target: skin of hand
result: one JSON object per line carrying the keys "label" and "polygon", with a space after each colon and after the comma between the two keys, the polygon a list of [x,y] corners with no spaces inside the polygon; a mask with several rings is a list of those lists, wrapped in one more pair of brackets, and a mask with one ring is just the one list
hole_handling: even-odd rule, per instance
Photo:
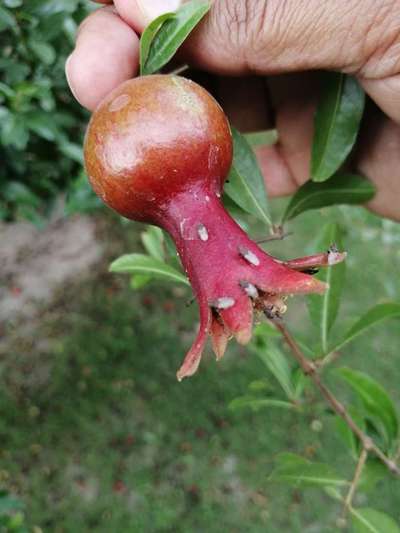
{"label": "skin of hand", "polygon": [[[214,0],[210,12],[193,32],[178,54],[181,60],[217,75],[218,96],[231,121],[238,127],[246,131],[271,127],[271,109],[279,135],[279,142],[276,146],[257,148],[257,154],[271,197],[291,194],[309,178],[310,152],[313,130],[313,118],[319,91],[319,70],[334,70],[355,75],[376,105],[365,117],[352,161],[353,168],[370,179],[377,186],[377,194],[368,206],[380,215],[400,221],[400,0],[251,0]],[[98,2],[105,5],[90,15],[80,26],[75,49],[67,61],[66,73],[73,94],[82,105],[93,110],[103,97],[121,82],[137,75],[139,62],[139,36],[145,26],[158,15],[178,8],[181,0],[103,0]]]}

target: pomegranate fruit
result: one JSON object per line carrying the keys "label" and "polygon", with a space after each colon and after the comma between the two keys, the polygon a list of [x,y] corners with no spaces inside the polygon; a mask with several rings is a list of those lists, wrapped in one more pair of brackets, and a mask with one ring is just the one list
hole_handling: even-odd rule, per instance
{"label": "pomegranate fruit", "polygon": [[186,273],[192,285],[200,309],[200,327],[196,338],[177,374],[179,380],[194,373],[198,367],[207,336],[211,336],[212,344],[217,360],[223,356],[229,338],[233,335],[239,343],[246,344],[251,338],[253,309],[262,311],[270,318],[280,317],[286,308],[284,300],[287,295],[298,293],[321,293],[327,288],[324,283],[303,272],[323,264],[333,264],[343,259],[344,255],[332,249],[327,253],[286,262],[271,257],[256,245],[226,212],[221,201],[222,188],[232,162],[232,140],[228,122],[220,106],[206,90],[188,79],[168,75],[152,75],[125,82],[106,97],[93,114],[86,135],[84,152],[87,172],[93,188],[106,204],[127,218],[157,225],[167,231],[173,238]]}

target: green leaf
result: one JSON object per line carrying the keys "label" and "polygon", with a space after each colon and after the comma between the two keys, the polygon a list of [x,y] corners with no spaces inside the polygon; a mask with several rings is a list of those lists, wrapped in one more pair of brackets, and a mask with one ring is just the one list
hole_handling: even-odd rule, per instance
{"label": "green leaf", "polygon": [[175,17],[175,12],[169,12],[161,15],[152,21],[145,29],[141,36],[140,41],[140,74],[143,75],[145,74],[145,66],[150,50],[151,45],[156,35],[160,29],[163,23],[168,20]]}
{"label": "green leaf", "polygon": [[264,343],[268,343],[270,338],[279,338],[282,336],[277,329],[268,322],[263,322],[255,325],[253,332],[253,338],[256,342],[259,341],[264,347]]}
{"label": "green leaf", "polygon": [[276,466],[269,477],[269,481],[288,484],[297,487],[327,487],[331,486],[336,487],[348,486],[349,482],[338,475],[329,465],[321,463],[313,463],[296,454],[288,453],[283,453],[278,456],[276,460]]}
{"label": "green leaf", "polygon": [[23,0],[4,0],[4,3],[6,7],[10,8],[14,8],[19,7],[23,4]]}
{"label": "green leaf", "polygon": [[29,47],[36,56],[46,65],[50,65],[54,62],[56,57],[56,53],[53,47],[47,43],[38,41],[34,39],[30,39],[28,43]]}
{"label": "green leaf", "polygon": [[12,145],[19,150],[24,150],[29,140],[29,132],[27,128],[22,115],[18,115],[9,113],[2,120],[0,126],[1,130],[1,142],[6,146]]}
{"label": "green leaf", "polygon": [[382,512],[371,508],[367,508],[357,509],[351,508],[352,520],[353,529],[354,533],[400,533],[400,528],[398,523],[393,518]]}
{"label": "green leaf", "polygon": [[0,494],[0,516],[4,515],[17,510],[21,510],[25,508],[23,504],[20,500],[13,496],[9,495],[6,493],[2,494]]}
{"label": "green leaf", "polygon": [[150,74],[158,71],[169,61],[191,32],[210,9],[211,5],[210,1],[204,1],[194,0],[183,4],[181,8],[175,13],[175,16],[164,21],[151,42],[150,49],[147,55],[147,60],[141,68],[141,75]]}
{"label": "green leaf", "polygon": [[267,344],[261,347],[252,348],[258,356],[274,376],[279,383],[289,399],[294,399],[295,394],[291,378],[291,370],[286,357],[274,344]]}
{"label": "green leaf", "polygon": [[40,201],[38,197],[24,184],[16,181],[9,181],[3,191],[4,198],[8,201],[16,203],[20,205],[31,206],[36,208],[40,205]]}
{"label": "green leaf", "polygon": [[291,409],[296,409],[296,406],[292,403],[287,402],[285,401],[267,398],[256,398],[249,396],[244,396],[235,399],[229,403],[229,409],[235,410],[243,408],[250,408],[254,411],[257,411],[261,408],[272,407],[276,408]]}
{"label": "green leaf", "polygon": [[314,125],[315,129],[312,148],[311,171],[311,177],[313,181],[320,182],[327,180],[335,173],[345,160],[354,145],[357,136],[365,102],[365,94],[355,78],[339,73],[330,72],[324,74],[323,88],[320,101],[316,112]]}
{"label": "green leaf", "polygon": [[292,219],[306,211],[314,209],[318,209],[329,206],[346,204],[350,205],[357,204],[362,204],[372,199],[375,193],[374,185],[359,175],[344,173],[338,173],[327,182],[317,183],[309,181],[299,188],[290,201],[283,216],[282,223]]}
{"label": "green leaf", "polygon": [[49,113],[37,111],[29,113],[25,116],[26,123],[29,129],[41,137],[49,141],[54,141],[57,137],[59,135],[59,131],[56,124],[54,120]]}
{"label": "green leaf", "polygon": [[16,20],[14,16],[9,10],[4,8],[0,6],[0,32],[4,31],[10,28],[11,28],[15,29],[16,25]]}
{"label": "green leaf", "polygon": [[[319,326],[321,338],[322,349],[325,354],[328,349],[329,332],[334,323],[338,313],[343,285],[345,277],[346,267],[345,262],[321,269],[316,277],[330,285],[323,295],[308,295],[307,302],[310,315],[314,323]],[[336,244],[341,252],[343,250],[342,237],[342,231],[339,225],[333,223],[324,227],[317,245],[318,250],[327,250],[331,244]]]}
{"label": "green leaf", "polygon": [[244,134],[245,138],[251,147],[254,148],[260,146],[266,146],[275,144],[278,140],[278,133],[276,129],[272,129],[270,130],[266,130],[248,133]]}
{"label": "green leaf", "polygon": [[[355,436],[345,421],[339,416],[335,416],[334,419],[337,434],[350,451],[351,455],[354,460],[358,460],[360,452],[360,445],[359,440]],[[353,420],[361,430],[365,432],[365,420],[363,415],[360,410],[351,405],[347,409],[350,415]]]}
{"label": "green leaf", "polygon": [[154,278],[158,278],[170,281],[182,283],[186,285],[190,285],[186,277],[174,268],[161,261],[159,261],[143,254],[127,254],[129,255],[124,255],[113,261],[109,268],[110,272],[137,274],[145,274],[150,275]]}
{"label": "green leaf", "polygon": [[395,407],[391,399],[381,385],[366,374],[344,367],[335,371],[357,394],[361,401],[369,419],[373,422],[378,420],[378,425],[377,429],[384,435],[389,445],[398,437],[398,420]]}
{"label": "green leaf", "polygon": [[331,352],[338,351],[345,345],[364,332],[368,329],[383,321],[394,318],[400,318],[400,304],[393,302],[378,304],[370,309],[359,319],[355,323],[346,333],[344,337],[336,346],[331,349]]}
{"label": "green leaf", "polygon": [[130,287],[135,290],[141,289],[145,286],[151,281],[152,277],[151,275],[145,274],[135,274],[131,279],[130,283]]}
{"label": "green leaf", "polygon": [[358,486],[361,491],[366,492],[370,492],[375,489],[377,484],[381,481],[386,478],[388,472],[386,467],[383,463],[376,459],[369,459],[365,465],[363,469],[361,477]]}
{"label": "green leaf", "polygon": [[255,216],[266,224],[271,225],[271,220],[268,211],[268,205],[264,179],[257,162],[256,156],[244,136],[239,133],[236,129],[232,128],[233,146],[234,151],[233,156],[233,162],[228,179],[224,188],[224,192],[240,207],[245,211]]}
{"label": "green leaf", "polygon": [[2,94],[6,97],[9,98],[13,98],[15,95],[15,91],[10,87],[7,84],[0,82],[0,94]]}
{"label": "green leaf", "polygon": [[81,164],[83,164],[83,151],[82,146],[77,144],[65,141],[59,147],[60,151],[67,157]]}
{"label": "green leaf", "polygon": [[155,259],[163,262],[165,258],[164,256],[163,239],[163,233],[161,229],[157,227],[153,226],[149,226],[146,231],[141,233],[141,239],[144,247],[149,255]]}

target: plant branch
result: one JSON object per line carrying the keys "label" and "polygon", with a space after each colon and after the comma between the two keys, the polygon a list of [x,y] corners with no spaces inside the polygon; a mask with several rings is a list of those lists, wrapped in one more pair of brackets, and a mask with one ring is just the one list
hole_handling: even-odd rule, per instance
{"label": "plant branch", "polygon": [[280,230],[277,231],[279,232],[274,233],[270,236],[269,237],[255,240],[256,243],[259,244],[265,243],[273,241],[282,240],[289,236],[293,234],[293,232],[284,232]]}
{"label": "plant branch", "polygon": [[377,456],[385,465],[392,474],[400,477],[400,469],[395,462],[388,458],[382,451],[373,441],[370,437],[363,432],[354,421],[344,406],[333,394],[322,381],[320,376],[317,371],[317,367],[314,362],[306,358],[301,349],[294,339],[288,331],[283,323],[276,321],[272,322],[281,333],[288,345],[293,355],[306,375],[310,378],[334,411],[344,420],[353,433],[357,436],[366,452],[370,452]]}
{"label": "plant branch", "polygon": [[333,351],[324,356],[317,360],[315,362],[319,369],[322,369],[329,364],[333,363],[334,362],[341,356],[341,352],[337,351]]}
{"label": "plant branch", "polygon": [[368,451],[364,448],[361,452],[356,467],[353,479],[346,497],[344,501],[343,514],[343,519],[347,513],[352,507],[352,502],[365,465],[368,457]]}

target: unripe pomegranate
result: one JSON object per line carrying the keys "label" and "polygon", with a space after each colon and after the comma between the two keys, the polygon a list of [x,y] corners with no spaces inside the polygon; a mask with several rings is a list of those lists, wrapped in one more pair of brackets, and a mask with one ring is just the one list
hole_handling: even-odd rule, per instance
{"label": "unripe pomegranate", "polygon": [[287,295],[297,293],[323,292],[327,285],[300,271],[322,264],[332,264],[343,259],[343,255],[332,249],[329,253],[284,263],[268,255],[256,245],[226,212],[221,201],[222,188],[232,162],[232,140],[228,122],[221,108],[206,90],[190,80],[176,76],[154,75],[127,81],[112,92],[98,107],[91,118],[85,141],[85,155],[86,169],[93,188],[105,203],[127,218],[157,225],[169,232],[176,244],[179,255],[198,301],[200,312],[200,328],[196,339],[177,374],[178,379],[192,375],[197,369],[207,337],[210,333],[214,351],[218,359],[223,355],[229,338],[233,335],[241,343],[247,343],[251,338],[253,309],[262,310],[269,318],[280,317],[286,308],[284,300]]}

